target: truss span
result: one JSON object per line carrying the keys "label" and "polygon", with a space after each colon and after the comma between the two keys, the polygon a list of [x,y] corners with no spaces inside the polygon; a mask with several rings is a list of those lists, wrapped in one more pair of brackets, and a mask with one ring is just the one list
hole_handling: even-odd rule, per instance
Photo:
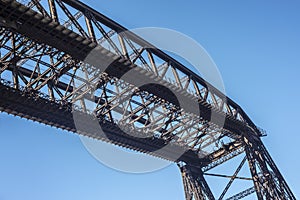
{"label": "truss span", "polygon": [[[187,198],[202,199],[215,199],[204,176],[210,174],[205,172],[244,153],[252,175],[253,188],[233,197],[238,198],[255,190],[258,199],[295,199],[292,193],[259,138],[265,134],[253,123],[240,106],[192,71],[165,53],[110,19],[91,8],[76,0],[36,0],[28,1],[0,0],[0,38],[1,58],[0,69],[1,80],[0,89],[0,110],[9,113],[105,141],[153,155],[179,163],[182,169]],[[105,133],[100,133],[97,129],[99,123]],[[231,183],[226,186],[222,195],[224,197]],[[74,116],[84,120],[74,120]],[[238,177],[233,175],[231,182]],[[92,59],[87,59],[92,55]]]}

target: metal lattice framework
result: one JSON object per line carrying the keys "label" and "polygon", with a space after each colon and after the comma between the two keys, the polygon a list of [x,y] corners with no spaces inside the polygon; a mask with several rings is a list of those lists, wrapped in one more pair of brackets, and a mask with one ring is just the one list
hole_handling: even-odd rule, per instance
{"label": "metal lattice framework", "polygon": [[[76,0],[38,0],[26,1],[0,0],[0,74],[1,78],[0,91],[0,110],[12,114],[81,134],[176,162],[181,170],[185,189],[186,199],[224,199],[233,182],[238,179],[252,182],[251,186],[227,199],[240,199],[253,193],[260,199],[296,199],[259,138],[266,134],[256,127],[240,106],[192,71],[165,53],[98,12]],[[244,154],[243,159],[232,176],[210,173],[209,171]],[[229,182],[218,197],[212,191],[206,179],[207,175],[228,178]],[[241,177],[237,175],[246,162],[252,177]],[[104,133],[99,133],[95,122],[102,127]]]}

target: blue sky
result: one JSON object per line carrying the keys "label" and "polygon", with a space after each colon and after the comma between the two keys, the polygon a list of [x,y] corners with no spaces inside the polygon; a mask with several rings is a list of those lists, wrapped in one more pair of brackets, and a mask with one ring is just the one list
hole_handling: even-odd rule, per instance
{"label": "blue sky", "polygon": [[[280,1],[199,1],[175,1],[170,2],[157,0],[141,2],[137,0],[125,1],[119,0],[99,1],[85,0],[89,5],[128,28],[153,27],[160,27],[172,29],[183,33],[191,37],[201,44],[209,53],[219,68],[226,88],[227,95],[241,105],[246,112],[257,125],[267,130],[268,136],[263,139],[264,143],[296,196],[300,198],[300,166],[298,145],[300,140],[299,121],[300,106],[299,102],[300,96],[299,90],[300,82],[300,29],[299,25],[300,15],[300,3],[295,1],[284,2]],[[1,160],[0,171],[0,200],[16,200],[20,199],[31,200],[44,199],[48,200],[113,199],[169,199],[180,200],[184,199],[182,183],[179,172],[176,166],[172,165],[160,171],[140,175],[117,172],[102,165],[88,154],[77,135],[10,116],[3,113],[0,116],[0,156]]]}

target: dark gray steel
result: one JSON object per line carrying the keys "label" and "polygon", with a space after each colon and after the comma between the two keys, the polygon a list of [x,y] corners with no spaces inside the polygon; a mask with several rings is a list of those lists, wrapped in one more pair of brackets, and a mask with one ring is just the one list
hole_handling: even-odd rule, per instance
{"label": "dark gray steel", "polygon": [[[219,199],[224,198],[233,181],[238,178],[253,180],[253,188],[241,192],[232,198],[241,198],[255,191],[258,199],[296,199],[259,138],[265,135],[248,117],[241,107],[199,76],[165,53],[93,9],[76,0],[33,0],[24,5],[13,0],[0,0],[0,75],[1,79],[0,90],[0,110],[15,115],[105,141],[176,162],[180,165],[187,199],[215,199],[205,175],[213,175],[230,179]],[[208,173],[211,169],[233,160],[243,153],[248,163],[251,174],[250,178],[237,176],[243,164],[239,165],[233,176]],[[74,124],[74,113],[90,120],[83,120],[80,127],[88,127],[83,130]],[[105,133],[101,133],[92,125],[91,121],[98,121]],[[96,60],[84,61],[91,52],[95,53]],[[129,71],[135,79],[129,79],[124,76]],[[92,102],[95,107],[91,110],[86,101]],[[183,105],[178,103],[178,96],[182,97]],[[107,68],[102,71],[100,67],[108,63]],[[221,120],[211,121],[212,115]],[[197,105],[198,111],[189,105]],[[85,23],[78,23],[82,17]],[[141,86],[145,82],[153,83]],[[224,124],[220,123],[224,118]]]}

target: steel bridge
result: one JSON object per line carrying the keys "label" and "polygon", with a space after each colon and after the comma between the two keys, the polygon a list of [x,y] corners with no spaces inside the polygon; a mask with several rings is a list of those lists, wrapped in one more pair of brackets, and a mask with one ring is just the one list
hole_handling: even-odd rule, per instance
{"label": "steel bridge", "polygon": [[[162,51],[95,10],[76,0],[34,0],[28,1],[0,0],[0,74],[1,78],[0,89],[0,110],[7,113],[115,144],[159,157],[177,163],[181,171],[187,200],[214,199],[240,199],[254,193],[258,199],[296,199],[260,139],[265,134],[251,120],[240,106],[188,68]],[[210,170],[238,157],[242,158],[233,175],[229,175],[210,173]],[[212,186],[206,180],[207,176],[225,177],[229,180],[221,194],[217,196],[212,191]],[[248,181],[252,185],[228,197],[228,190],[236,179]],[[239,173],[242,167],[248,167],[251,177],[240,177]],[[94,124],[102,126],[103,134]]]}

